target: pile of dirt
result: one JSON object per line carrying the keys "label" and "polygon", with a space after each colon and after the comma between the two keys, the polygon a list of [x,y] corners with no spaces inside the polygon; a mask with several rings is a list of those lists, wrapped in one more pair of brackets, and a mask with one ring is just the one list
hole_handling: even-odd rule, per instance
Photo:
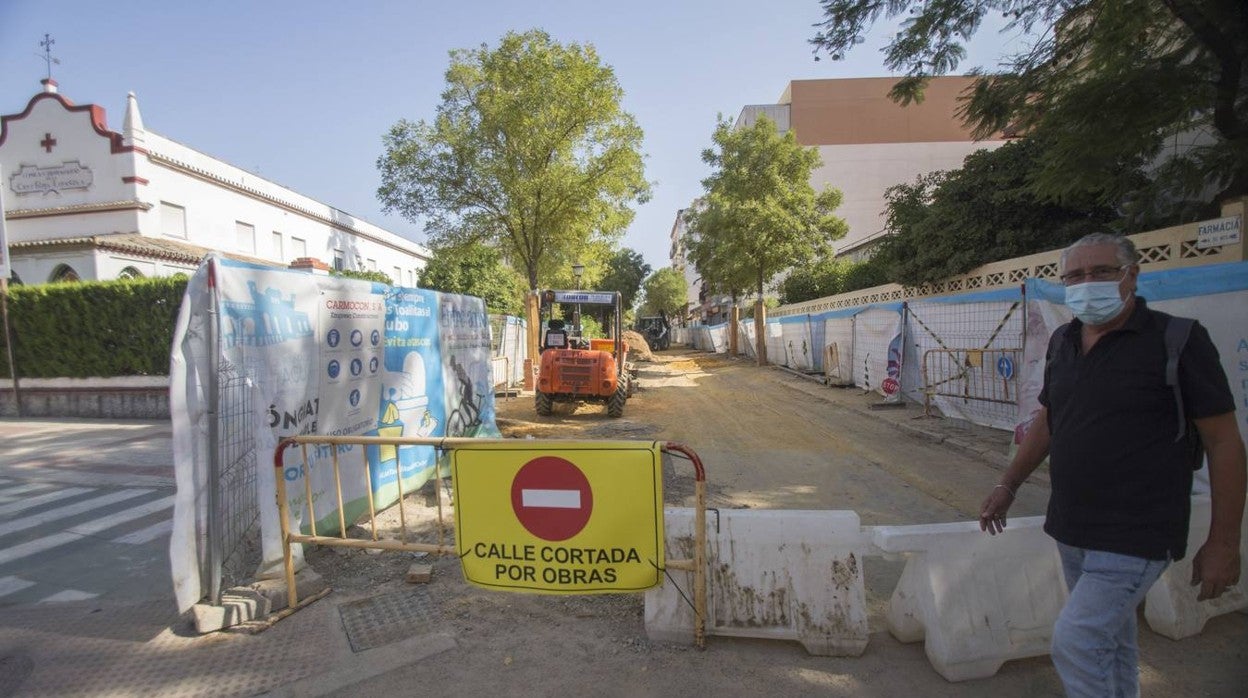
{"label": "pile of dirt", "polygon": [[645,338],[638,332],[631,330],[625,330],[622,335],[622,339],[628,344],[629,350],[628,355],[635,360],[646,361],[654,361],[654,356]]}

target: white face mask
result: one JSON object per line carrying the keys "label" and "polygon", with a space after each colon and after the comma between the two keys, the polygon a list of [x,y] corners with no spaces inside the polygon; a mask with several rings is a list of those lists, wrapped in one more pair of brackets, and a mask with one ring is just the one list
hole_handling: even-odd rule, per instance
{"label": "white face mask", "polygon": [[1065,303],[1082,322],[1089,325],[1101,325],[1113,320],[1123,309],[1125,302],[1120,293],[1118,281],[1109,281],[1097,282],[1093,281],[1065,287]]}

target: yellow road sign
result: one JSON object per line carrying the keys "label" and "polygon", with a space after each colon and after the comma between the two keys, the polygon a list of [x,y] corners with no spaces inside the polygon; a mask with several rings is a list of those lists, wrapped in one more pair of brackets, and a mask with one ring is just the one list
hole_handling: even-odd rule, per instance
{"label": "yellow road sign", "polygon": [[456,447],[451,453],[455,501],[456,542],[466,580],[479,586],[534,592],[559,593],[634,592],[660,585],[664,563],[661,444],[636,441],[534,442],[517,440],[514,444],[496,442]]}

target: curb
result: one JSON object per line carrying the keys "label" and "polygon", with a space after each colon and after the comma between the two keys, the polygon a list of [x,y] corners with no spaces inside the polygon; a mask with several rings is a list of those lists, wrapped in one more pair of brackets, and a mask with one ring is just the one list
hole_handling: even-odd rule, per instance
{"label": "curb", "polygon": [[[975,458],[997,469],[1002,469],[1006,466],[1002,461],[1002,455],[972,442],[955,436],[949,436],[903,422],[889,422],[900,430],[918,438],[953,449]],[[772,368],[826,387],[826,385],[821,378],[807,374],[783,366],[771,365]],[[875,411],[837,402],[837,406],[867,417],[883,421]]]}

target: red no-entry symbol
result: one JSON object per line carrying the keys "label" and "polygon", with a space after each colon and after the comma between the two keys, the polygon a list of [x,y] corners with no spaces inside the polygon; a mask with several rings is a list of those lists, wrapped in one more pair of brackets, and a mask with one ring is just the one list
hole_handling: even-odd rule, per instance
{"label": "red no-entry symbol", "polygon": [[577,535],[588,522],[592,511],[593,499],[589,483],[583,472],[570,461],[554,456],[540,456],[523,465],[512,481],[511,498],[513,509],[520,523],[533,535],[548,541],[562,541]]}

